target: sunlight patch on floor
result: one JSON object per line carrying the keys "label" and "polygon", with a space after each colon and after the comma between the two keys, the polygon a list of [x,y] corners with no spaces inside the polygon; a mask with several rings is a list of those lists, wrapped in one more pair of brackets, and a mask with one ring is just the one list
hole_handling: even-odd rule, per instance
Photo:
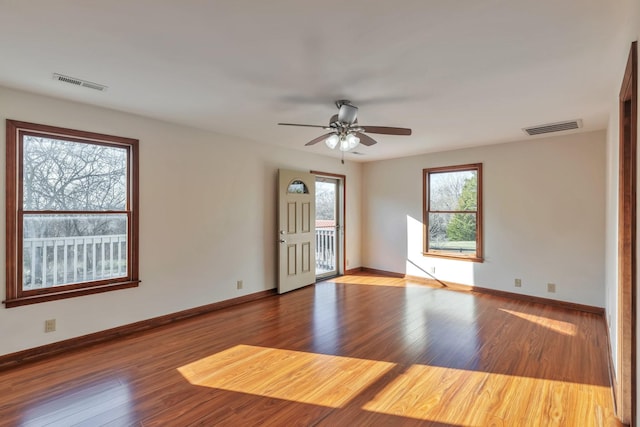
{"label": "sunlight patch on floor", "polygon": [[[532,419],[542,425],[566,425],[567,417],[571,420],[585,420],[581,426],[604,425],[604,421],[613,415],[606,410],[611,407],[611,393],[609,387],[506,375],[422,365],[412,365],[387,386],[362,408],[367,411],[443,423],[468,426],[491,425],[530,425]],[[572,408],[575,412],[567,413],[567,408]]]}
{"label": "sunlight patch on floor", "polygon": [[191,384],[201,386],[335,408],[342,407],[396,365],[392,363],[337,356],[246,345],[238,345],[226,350],[181,367],[177,369]]}
{"label": "sunlight patch on floor", "polygon": [[351,275],[349,276],[342,276],[326,281],[338,284],[347,284],[366,285],[373,286],[396,287],[406,287],[406,281],[402,278],[379,277],[375,276]]}
{"label": "sunlight patch on floor", "polygon": [[577,332],[577,328],[575,324],[568,322],[552,319],[547,317],[532,315],[534,314],[523,313],[502,308],[499,310],[507,313],[549,329],[561,334],[569,336],[576,336]]}

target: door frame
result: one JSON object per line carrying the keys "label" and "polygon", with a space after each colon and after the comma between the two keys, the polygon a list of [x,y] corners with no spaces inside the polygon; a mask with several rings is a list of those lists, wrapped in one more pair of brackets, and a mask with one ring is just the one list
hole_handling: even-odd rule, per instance
{"label": "door frame", "polygon": [[619,177],[618,200],[618,311],[617,338],[617,415],[623,423],[635,425],[636,415],[636,303],[637,293],[636,286],[637,272],[636,247],[637,183],[637,82],[638,78],[637,59],[637,42],[632,42],[620,92],[619,115]]}
{"label": "door frame", "polygon": [[341,202],[341,210],[340,214],[341,218],[341,237],[340,241],[336,247],[340,246],[341,256],[338,261],[337,272],[337,276],[344,275],[347,270],[346,245],[346,201],[347,203],[346,194],[346,175],[312,170],[309,173],[318,176],[338,179],[339,183],[338,190],[339,191],[338,198]]}

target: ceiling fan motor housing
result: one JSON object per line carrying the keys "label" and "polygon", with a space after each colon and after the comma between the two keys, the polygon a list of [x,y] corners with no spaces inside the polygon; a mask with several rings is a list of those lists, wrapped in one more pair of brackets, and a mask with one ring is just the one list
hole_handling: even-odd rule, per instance
{"label": "ceiling fan motor housing", "polygon": [[356,121],[357,116],[358,108],[352,105],[348,104],[342,104],[340,107],[338,117],[339,122],[351,125]]}

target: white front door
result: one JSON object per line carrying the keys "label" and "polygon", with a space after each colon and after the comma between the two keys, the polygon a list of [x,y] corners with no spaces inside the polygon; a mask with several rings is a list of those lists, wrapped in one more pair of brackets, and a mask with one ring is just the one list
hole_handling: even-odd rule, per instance
{"label": "white front door", "polygon": [[280,169],[279,174],[279,216],[278,225],[279,265],[278,292],[283,293],[315,283],[315,176],[309,173]]}

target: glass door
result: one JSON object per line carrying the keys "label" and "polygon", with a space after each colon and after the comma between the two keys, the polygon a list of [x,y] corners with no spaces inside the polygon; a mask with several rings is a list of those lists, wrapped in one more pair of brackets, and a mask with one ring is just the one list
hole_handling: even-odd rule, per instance
{"label": "glass door", "polygon": [[340,192],[341,180],[336,178],[330,177],[316,176],[316,214],[315,233],[316,255],[316,279],[322,279],[338,275],[343,267],[340,265],[342,242],[342,211],[341,207],[342,203]]}

